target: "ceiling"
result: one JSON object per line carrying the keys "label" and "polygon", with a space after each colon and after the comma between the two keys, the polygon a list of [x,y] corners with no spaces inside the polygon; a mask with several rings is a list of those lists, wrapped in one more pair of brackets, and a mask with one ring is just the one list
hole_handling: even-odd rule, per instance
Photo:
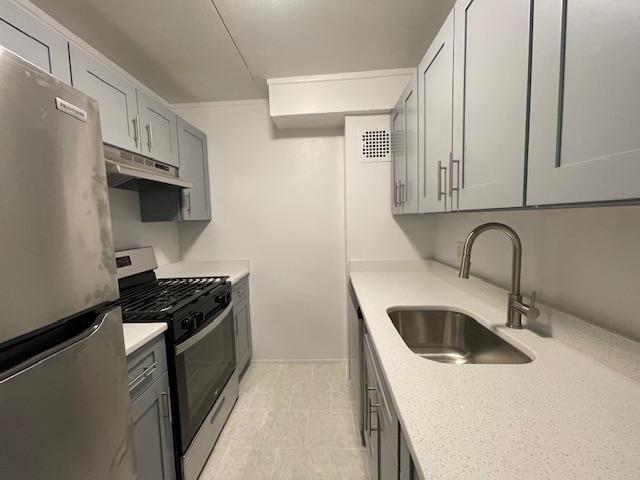
{"label": "ceiling", "polygon": [[260,98],[267,96],[266,78],[408,67],[416,65],[453,5],[452,0],[84,0],[30,0],[35,4],[150,88],[170,102],[190,102]]}

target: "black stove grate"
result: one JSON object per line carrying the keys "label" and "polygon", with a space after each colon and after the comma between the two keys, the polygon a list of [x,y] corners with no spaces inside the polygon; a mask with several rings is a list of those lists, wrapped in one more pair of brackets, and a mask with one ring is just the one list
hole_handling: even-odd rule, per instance
{"label": "black stove grate", "polygon": [[224,284],[226,277],[202,277],[198,278],[158,279],[120,291],[120,299],[113,304],[122,307],[123,315],[129,320],[136,316],[156,315],[160,317],[171,314],[197,298],[218,286]]}

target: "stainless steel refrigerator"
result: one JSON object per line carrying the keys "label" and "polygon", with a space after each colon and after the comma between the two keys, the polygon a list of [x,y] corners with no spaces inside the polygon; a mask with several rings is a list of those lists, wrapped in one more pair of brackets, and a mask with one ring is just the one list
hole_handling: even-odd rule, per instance
{"label": "stainless steel refrigerator", "polygon": [[107,187],[97,103],[4,49],[0,48],[0,479],[128,480],[136,478],[121,312],[105,305],[118,297]]}

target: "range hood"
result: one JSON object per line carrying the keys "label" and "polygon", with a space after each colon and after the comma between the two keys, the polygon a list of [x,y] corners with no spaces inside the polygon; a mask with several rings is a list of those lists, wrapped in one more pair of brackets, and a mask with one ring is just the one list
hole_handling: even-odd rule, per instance
{"label": "range hood", "polygon": [[161,185],[178,189],[194,187],[192,183],[179,177],[177,167],[167,165],[149,158],[110,145],[104,144],[104,154],[108,185],[112,187],[133,190],[143,190],[147,188]]}

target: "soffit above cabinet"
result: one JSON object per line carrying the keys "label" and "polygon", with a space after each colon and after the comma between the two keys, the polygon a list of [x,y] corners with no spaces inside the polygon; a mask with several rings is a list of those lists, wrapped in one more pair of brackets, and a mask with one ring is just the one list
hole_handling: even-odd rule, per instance
{"label": "soffit above cabinet", "polygon": [[268,79],[270,116],[279,128],[331,128],[343,126],[345,115],[371,115],[387,113],[394,107],[398,98],[410,80],[415,77],[416,68],[405,68],[362,72],[355,72],[324,75],[302,76]]}

